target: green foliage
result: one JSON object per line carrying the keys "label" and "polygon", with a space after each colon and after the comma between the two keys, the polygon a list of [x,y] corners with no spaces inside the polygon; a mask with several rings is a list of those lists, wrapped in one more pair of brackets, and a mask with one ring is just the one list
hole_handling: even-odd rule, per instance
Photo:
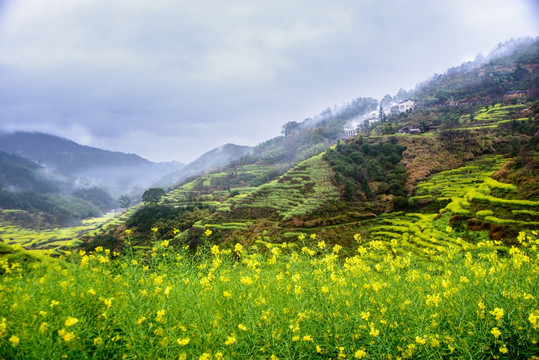
{"label": "green foliage", "polygon": [[144,206],[137,210],[129,219],[126,223],[126,227],[136,227],[138,231],[143,232],[149,232],[153,226],[156,221],[165,219],[163,220],[175,219],[179,214],[179,210],[171,206],[152,204],[154,205],[150,205]]}
{"label": "green foliage", "polygon": [[159,188],[150,188],[145,191],[142,196],[142,201],[144,202],[153,203],[157,203],[166,193],[163,189]]}
{"label": "green foliage", "polygon": [[349,201],[365,199],[374,199],[377,195],[390,194],[397,196],[405,196],[404,187],[406,180],[405,168],[400,163],[404,149],[400,146],[395,138],[373,141],[361,138],[348,144],[330,150],[325,153],[324,158],[332,167],[335,172],[334,182],[342,187],[343,197]]}
{"label": "green foliage", "polygon": [[122,208],[123,208],[126,210],[128,209],[132,202],[132,200],[128,197],[130,196],[123,194],[125,195],[121,195],[118,199],[118,202]]}
{"label": "green foliage", "polygon": [[161,236],[173,237],[175,232],[189,229],[197,222],[208,217],[214,211],[214,207],[204,204],[196,203],[190,205],[176,206],[152,204],[141,207],[129,217],[125,224],[129,228],[136,228],[137,233],[149,235],[151,228],[157,228]]}

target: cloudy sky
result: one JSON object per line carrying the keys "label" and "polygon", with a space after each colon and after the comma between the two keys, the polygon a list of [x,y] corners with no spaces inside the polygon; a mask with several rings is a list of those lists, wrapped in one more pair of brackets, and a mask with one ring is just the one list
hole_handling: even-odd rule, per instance
{"label": "cloudy sky", "polygon": [[264,1],[242,0],[0,0],[0,131],[35,130],[67,137],[82,144],[137,154],[154,161],[175,160],[189,162],[204,152],[228,142],[251,146],[278,135],[283,124],[313,116],[326,108],[360,97],[380,98],[387,94],[395,95],[399,88],[410,89],[433,74],[472,59],[479,53],[485,54],[507,39],[539,35],[539,7],[534,0],[395,0],[383,2],[372,0],[280,0]]}

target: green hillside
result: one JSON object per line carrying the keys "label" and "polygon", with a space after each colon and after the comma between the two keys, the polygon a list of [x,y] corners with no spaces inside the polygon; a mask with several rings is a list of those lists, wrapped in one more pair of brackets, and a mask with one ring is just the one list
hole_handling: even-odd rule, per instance
{"label": "green hillside", "polygon": [[[537,41],[513,54],[482,64],[469,64],[437,76],[410,92],[401,91],[394,97],[403,101],[407,95],[415,100],[416,108],[385,115],[383,106],[393,101],[358,98],[339,111],[326,110],[315,118],[284,124],[282,136],[266,141],[242,157],[205,174],[182,181],[167,192],[156,187],[146,190],[143,201],[120,215],[89,219],[70,227],[37,230],[53,213],[65,211],[65,204],[40,193],[28,200],[55,205],[50,209],[3,209],[0,213],[0,347],[0,359],[67,358],[146,359],[300,359],[536,359],[539,352],[539,252],[539,98],[537,88]],[[380,118],[364,122],[357,135],[344,138],[344,126],[378,107]],[[85,195],[97,204],[102,200],[98,190],[61,198],[83,213]],[[33,164],[5,155],[2,162],[16,168],[21,179],[37,170]],[[2,189],[0,193],[22,195],[13,189]]]}

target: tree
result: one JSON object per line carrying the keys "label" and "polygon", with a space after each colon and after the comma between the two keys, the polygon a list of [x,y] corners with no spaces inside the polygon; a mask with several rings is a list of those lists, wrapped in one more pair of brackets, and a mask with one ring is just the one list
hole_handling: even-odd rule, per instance
{"label": "tree", "polygon": [[300,125],[299,123],[294,121],[291,121],[282,126],[281,134],[285,137],[286,137],[292,133],[292,131],[296,130]]}
{"label": "tree", "polygon": [[379,111],[379,120],[381,124],[385,123],[387,119],[385,114],[383,108],[382,104],[380,102]]}
{"label": "tree", "polygon": [[160,188],[150,188],[143,193],[142,200],[143,202],[156,203],[160,200],[160,198],[166,194],[164,190]]}
{"label": "tree", "polygon": [[382,99],[380,102],[380,104],[387,107],[390,106],[393,100],[393,98],[388,94],[386,94]]}
{"label": "tree", "polygon": [[126,195],[121,195],[118,199],[118,204],[119,202],[120,206],[126,210],[128,210],[128,209],[131,204],[132,200]]}

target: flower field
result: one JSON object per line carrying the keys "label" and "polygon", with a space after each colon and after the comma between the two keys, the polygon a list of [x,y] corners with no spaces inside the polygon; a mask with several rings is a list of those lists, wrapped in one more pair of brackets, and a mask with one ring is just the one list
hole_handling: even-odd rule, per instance
{"label": "flower field", "polygon": [[158,239],[150,253],[134,253],[127,241],[123,255],[96,248],[95,252],[66,252],[63,259],[31,260],[20,250],[3,248],[4,255],[0,260],[0,358],[5,359],[230,359],[402,359],[415,358],[438,359],[538,359],[539,321],[539,242],[535,230],[518,235],[518,246],[499,253],[492,242],[468,243],[460,239],[461,246],[449,247],[439,256],[429,261],[399,250],[399,239],[387,244],[375,241],[364,243],[359,235],[355,236],[356,248],[345,253],[339,245],[331,247],[314,234],[293,244],[260,243],[248,248],[240,244],[227,249],[209,245],[200,247],[195,254],[171,241]]}

